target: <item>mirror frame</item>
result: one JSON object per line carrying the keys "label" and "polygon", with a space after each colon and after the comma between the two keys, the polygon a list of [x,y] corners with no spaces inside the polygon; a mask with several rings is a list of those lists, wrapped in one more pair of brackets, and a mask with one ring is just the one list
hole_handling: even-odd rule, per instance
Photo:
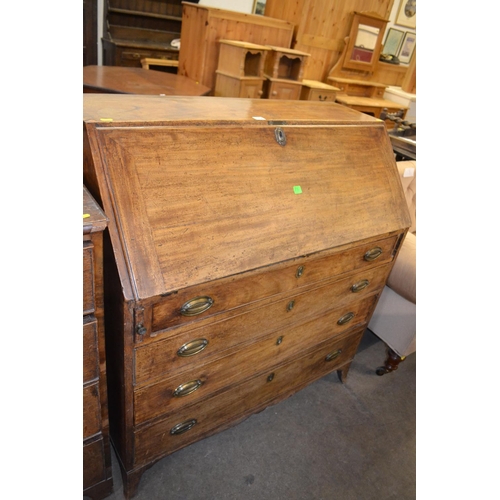
{"label": "mirror frame", "polygon": [[[343,66],[344,68],[355,69],[366,71],[373,72],[378,62],[381,50],[386,25],[389,21],[379,16],[375,13],[359,12],[354,12],[354,16],[347,46],[344,58]],[[375,45],[371,62],[367,63],[367,62],[352,60],[351,57],[357,37],[359,26],[360,24],[370,26],[375,28],[379,28],[379,33]]]}

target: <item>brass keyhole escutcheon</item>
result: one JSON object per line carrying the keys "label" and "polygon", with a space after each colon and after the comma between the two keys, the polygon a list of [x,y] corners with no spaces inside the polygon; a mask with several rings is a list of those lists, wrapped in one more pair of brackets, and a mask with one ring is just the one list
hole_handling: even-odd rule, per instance
{"label": "brass keyhole escutcheon", "polygon": [[280,345],[283,341],[283,336],[279,336],[281,337],[278,337],[276,344],[276,345]]}
{"label": "brass keyhole escutcheon", "polygon": [[287,310],[288,312],[292,310],[294,308],[295,302],[294,300],[293,300],[289,302],[287,306]]}
{"label": "brass keyhole escutcheon", "polygon": [[275,130],[275,138],[279,145],[284,146],[286,145],[287,141],[285,133],[280,127],[277,127]]}
{"label": "brass keyhole escutcheon", "polygon": [[273,373],[271,373],[267,378],[267,382],[271,382],[274,378],[275,374]]}
{"label": "brass keyhole escutcheon", "polygon": [[304,266],[299,266],[296,271],[296,278],[300,278],[303,275],[304,271]]}

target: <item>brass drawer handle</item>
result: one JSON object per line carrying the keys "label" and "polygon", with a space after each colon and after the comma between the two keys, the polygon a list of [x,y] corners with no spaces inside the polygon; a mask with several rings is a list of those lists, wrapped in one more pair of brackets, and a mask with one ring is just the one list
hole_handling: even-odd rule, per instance
{"label": "brass drawer handle", "polygon": [[212,298],[208,296],[202,296],[191,299],[182,305],[180,312],[183,316],[193,316],[198,315],[208,310],[212,306],[214,302]]}
{"label": "brass drawer handle", "polygon": [[375,260],[380,257],[382,253],[382,249],[379,247],[375,247],[365,253],[364,256],[364,260],[365,260],[370,262]]}
{"label": "brass drawer handle", "polygon": [[305,267],[305,266],[301,265],[303,266],[299,266],[296,271],[296,278],[300,278],[303,274]]}
{"label": "brass drawer handle", "polygon": [[173,396],[176,397],[181,397],[186,396],[194,392],[198,389],[203,385],[202,381],[198,379],[182,384],[180,384],[173,392]]}
{"label": "brass drawer handle", "polygon": [[325,357],[325,361],[329,362],[336,358],[342,353],[342,349],[338,349],[337,351],[334,351],[330,353]]}
{"label": "brass drawer handle", "polygon": [[369,286],[369,281],[365,279],[362,280],[356,283],[351,286],[351,291],[354,293],[356,293],[364,289]]}
{"label": "brass drawer handle", "polygon": [[170,431],[171,436],[172,435],[178,435],[183,433],[186,432],[192,428],[197,424],[197,420],[196,419],[192,419],[181,423],[176,424]]}
{"label": "brass drawer handle", "polygon": [[287,309],[288,313],[289,312],[294,308],[295,302],[294,300],[293,300],[289,302],[286,309]]}
{"label": "brass drawer handle", "polygon": [[349,312],[342,316],[337,322],[338,325],[343,325],[349,322],[353,319],[355,315],[353,312]]}
{"label": "brass drawer handle", "polygon": [[188,357],[199,353],[205,349],[209,343],[207,339],[202,338],[200,339],[196,339],[186,343],[177,350],[177,355],[181,357]]}

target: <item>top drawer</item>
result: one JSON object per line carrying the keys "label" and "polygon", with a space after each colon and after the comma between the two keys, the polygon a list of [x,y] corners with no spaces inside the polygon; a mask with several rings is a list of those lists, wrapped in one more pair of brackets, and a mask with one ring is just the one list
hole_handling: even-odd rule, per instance
{"label": "top drawer", "polygon": [[291,264],[260,270],[255,272],[189,288],[170,295],[152,307],[151,332],[157,331],[206,318],[270,296],[290,291],[317,282],[341,277],[347,273],[372,267],[391,261],[399,235],[395,235],[378,241],[361,245],[327,257],[297,259]]}

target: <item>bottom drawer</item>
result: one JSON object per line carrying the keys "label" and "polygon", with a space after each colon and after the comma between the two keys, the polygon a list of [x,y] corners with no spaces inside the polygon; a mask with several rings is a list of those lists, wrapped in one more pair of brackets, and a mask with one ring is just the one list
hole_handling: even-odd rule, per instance
{"label": "bottom drawer", "polygon": [[204,401],[179,411],[165,420],[135,432],[135,466],[139,466],[163,455],[169,454],[214,432],[219,428],[225,428],[231,422],[257,411],[273,401],[289,396],[300,388],[351,361],[355,354],[365,327],[364,326],[345,335],[323,342],[319,348],[291,362],[277,367],[250,379],[243,383]]}
{"label": "bottom drawer", "polygon": [[84,444],[83,449],[83,486],[84,490],[96,484],[105,479],[105,470],[104,447],[103,437],[88,444]]}

